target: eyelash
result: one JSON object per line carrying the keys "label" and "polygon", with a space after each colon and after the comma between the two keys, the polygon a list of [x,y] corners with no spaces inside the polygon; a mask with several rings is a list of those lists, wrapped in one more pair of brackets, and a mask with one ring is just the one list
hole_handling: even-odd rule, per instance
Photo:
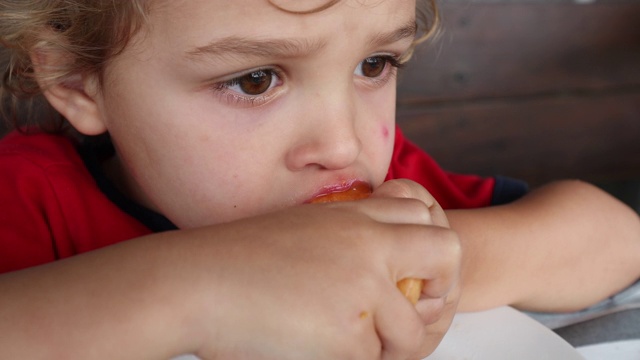
{"label": "eyelash", "polygon": [[[279,92],[272,90],[273,84],[269,84],[269,89],[258,95],[243,94],[229,89],[239,84],[242,79],[251,74],[262,72],[269,74],[275,78],[273,81],[278,82],[282,82],[285,77],[284,73],[279,69],[271,67],[266,67],[247,71],[229,80],[217,83],[213,85],[212,89],[219,94],[224,100],[233,105],[252,107],[256,107],[265,104]],[[373,58],[379,58],[385,60],[385,67],[380,75],[376,77],[359,76],[365,81],[370,81],[371,88],[378,88],[384,86],[397,72],[396,70],[403,68],[405,63],[401,61],[400,56],[387,54],[373,55],[366,58],[358,64],[358,68],[361,67],[365,60]],[[281,86],[276,83],[275,87]]]}

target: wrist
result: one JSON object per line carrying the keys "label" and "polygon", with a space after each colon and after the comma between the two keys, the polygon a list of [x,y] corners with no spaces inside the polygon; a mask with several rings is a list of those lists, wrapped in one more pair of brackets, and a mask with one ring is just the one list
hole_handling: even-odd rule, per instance
{"label": "wrist", "polygon": [[189,261],[189,239],[183,231],[172,231],[130,241],[104,250],[117,252],[118,265],[108,267],[117,271],[112,271],[110,277],[116,279],[109,291],[117,294],[108,296],[115,299],[113,307],[105,313],[119,316],[114,319],[105,318],[106,322],[116,321],[125,323],[111,327],[123,331],[115,337],[121,338],[113,345],[130,343],[131,347],[123,346],[119,352],[126,351],[131,353],[122,355],[128,358],[171,358],[176,356],[195,352],[198,348],[197,323],[198,315],[194,314],[193,299],[199,292],[192,290],[196,284],[193,278],[194,269],[193,262]]}

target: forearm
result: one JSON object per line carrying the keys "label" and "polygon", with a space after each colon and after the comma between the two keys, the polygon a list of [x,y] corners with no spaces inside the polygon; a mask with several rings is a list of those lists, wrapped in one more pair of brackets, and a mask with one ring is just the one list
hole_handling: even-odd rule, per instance
{"label": "forearm", "polygon": [[[429,354],[441,339],[453,316],[458,291],[451,291],[458,277],[460,244],[455,233],[441,227],[430,225],[434,218],[427,202],[416,198],[406,199],[392,197],[393,191],[364,201],[302,206],[204,228],[169,232],[133,240],[55,263],[0,276],[0,358],[23,359],[53,358],[76,359],[162,359],[189,352],[206,359],[226,358],[314,359],[373,358],[385,347],[390,358],[408,358],[413,354]],[[429,299],[421,299],[414,308],[396,289],[395,282],[408,277],[432,279],[424,291],[436,303],[450,294],[445,309],[431,308]]]}
{"label": "forearm", "polygon": [[177,271],[172,275],[170,269],[176,267],[176,255],[171,255],[172,241],[163,238],[167,235],[148,239],[137,240],[43,266],[0,276],[0,335],[1,358],[27,359],[50,358],[116,358],[120,359],[165,358],[175,355],[173,351],[180,345],[188,344],[189,338],[179,332],[181,317],[185,313],[184,304],[180,304]]}
{"label": "forearm", "polygon": [[569,311],[584,308],[612,294],[628,285],[640,276],[640,220],[633,211],[605,193],[587,184],[569,181],[546,186],[509,205],[472,210],[452,211],[447,213],[452,227],[460,236],[463,248],[461,311],[477,310],[508,304],[525,309],[545,311]]}

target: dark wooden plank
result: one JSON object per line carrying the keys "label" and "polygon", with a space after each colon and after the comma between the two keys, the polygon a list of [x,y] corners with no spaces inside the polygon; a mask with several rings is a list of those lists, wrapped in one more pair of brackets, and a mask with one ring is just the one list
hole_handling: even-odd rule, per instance
{"label": "dark wooden plank", "polygon": [[419,49],[400,77],[399,100],[400,104],[480,98],[565,93],[613,88],[637,88],[640,84],[640,1],[617,2],[613,1],[584,4],[542,1],[526,2],[497,2],[446,1],[441,4],[444,31],[440,39]]}
{"label": "dark wooden plank", "polygon": [[420,107],[401,107],[398,111],[398,122],[408,137],[430,153],[446,169],[457,172],[490,175],[499,174],[523,179],[534,185],[561,178],[580,178],[592,181],[607,181],[619,179],[640,179],[640,92],[628,93],[596,94],[578,97],[545,97],[506,101],[502,100],[463,104]]}

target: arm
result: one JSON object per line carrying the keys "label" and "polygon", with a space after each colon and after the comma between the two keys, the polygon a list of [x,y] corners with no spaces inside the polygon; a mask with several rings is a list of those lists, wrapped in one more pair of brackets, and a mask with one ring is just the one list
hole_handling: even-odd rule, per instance
{"label": "arm", "polygon": [[635,212],[604,192],[590,185],[575,181],[565,181],[548,185],[533,192],[519,200],[507,205],[471,210],[459,210],[446,212],[453,229],[458,232],[463,247],[461,311],[478,310],[508,304],[524,309],[538,311],[570,311],[584,308],[626,287],[640,276],[640,219]]}
{"label": "arm", "polygon": [[[0,357],[28,359],[49,358],[102,358],[113,359],[167,358],[186,352],[194,352],[205,359],[234,357],[241,350],[243,356],[262,359],[365,358],[406,358],[417,353],[424,357],[436,347],[451,320],[449,312],[441,319],[430,310],[416,310],[395,287],[397,280],[408,277],[419,277],[435,280],[426,293],[433,297],[445,297],[456,281],[459,267],[459,243],[454,233],[441,227],[427,226],[431,218],[424,203],[411,199],[376,198],[354,203],[304,206],[212,227],[151,235],[57,262],[0,276]],[[434,333],[425,325],[436,323]]]}

